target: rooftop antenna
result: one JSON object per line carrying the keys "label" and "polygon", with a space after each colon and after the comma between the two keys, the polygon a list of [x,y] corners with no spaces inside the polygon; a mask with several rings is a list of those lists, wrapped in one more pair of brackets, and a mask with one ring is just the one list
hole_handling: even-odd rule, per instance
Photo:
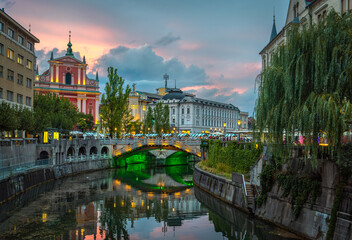
{"label": "rooftop antenna", "polygon": [[169,76],[166,72],[163,77],[165,81],[165,91],[167,88],[167,81],[169,78]]}
{"label": "rooftop antenna", "polygon": [[69,30],[69,43],[71,40],[71,30]]}
{"label": "rooftop antenna", "polygon": [[31,24],[29,24],[29,32],[31,32]]}

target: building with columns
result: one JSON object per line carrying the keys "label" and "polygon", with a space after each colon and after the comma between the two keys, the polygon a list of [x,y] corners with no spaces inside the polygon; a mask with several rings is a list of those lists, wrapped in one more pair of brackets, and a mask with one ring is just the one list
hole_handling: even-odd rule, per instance
{"label": "building with columns", "polygon": [[49,61],[49,69],[40,75],[37,71],[36,80],[34,83],[34,88],[35,92],[46,94],[47,93],[54,93],[61,97],[67,98],[77,107],[80,112],[92,115],[96,124],[99,122],[99,98],[100,94],[99,89],[99,82],[98,73],[96,73],[96,79],[89,79],[86,74],[88,64],[86,64],[85,57],[83,57],[83,61],[78,60],[74,55],[72,51],[72,45],[69,40],[67,51],[65,55],[54,59],[53,53],[51,53],[51,57]]}

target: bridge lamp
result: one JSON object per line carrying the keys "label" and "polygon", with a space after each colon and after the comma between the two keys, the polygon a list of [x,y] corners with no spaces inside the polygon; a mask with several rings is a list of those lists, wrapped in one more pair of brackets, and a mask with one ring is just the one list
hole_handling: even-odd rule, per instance
{"label": "bridge lamp", "polygon": [[[241,122],[241,121],[239,118],[237,122],[238,126],[238,130],[240,130]],[[240,131],[239,133],[239,137],[238,138],[240,142]]]}

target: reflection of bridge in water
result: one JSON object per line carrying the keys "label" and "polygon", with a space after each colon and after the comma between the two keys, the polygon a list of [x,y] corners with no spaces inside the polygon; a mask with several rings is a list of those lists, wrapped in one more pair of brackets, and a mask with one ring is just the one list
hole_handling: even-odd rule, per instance
{"label": "reflection of bridge in water", "polygon": [[126,153],[128,153],[148,149],[167,149],[181,151],[201,157],[201,152],[199,147],[201,142],[198,140],[182,140],[170,138],[171,139],[144,139],[136,140],[128,140],[121,142],[117,144],[119,148],[114,151],[114,156],[120,156]]}

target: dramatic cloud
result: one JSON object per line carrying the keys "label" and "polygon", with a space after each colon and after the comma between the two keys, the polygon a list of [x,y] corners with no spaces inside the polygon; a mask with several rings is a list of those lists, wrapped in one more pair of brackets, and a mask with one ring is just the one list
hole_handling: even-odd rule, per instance
{"label": "dramatic cloud", "polygon": [[102,73],[102,76],[106,75],[106,67],[111,66],[117,68],[120,75],[129,82],[137,83],[137,88],[144,91],[148,90],[154,92],[156,88],[164,86],[163,74],[167,73],[170,77],[168,85],[174,87],[175,81],[176,79],[178,87],[184,87],[196,85],[207,85],[206,81],[208,77],[204,69],[194,65],[187,66],[181,62],[176,58],[166,59],[156,54],[152,47],[148,45],[144,45],[136,48],[130,48],[122,46],[112,49],[106,54],[97,59],[93,67],[92,66],[93,71],[98,70]]}
{"label": "dramatic cloud", "polygon": [[181,40],[181,38],[179,37],[173,36],[172,33],[170,33],[165,36],[164,36],[158,40],[156,41],[155,45],[158,46],[165,46],[170,45],[170,44],[179,40]]}

